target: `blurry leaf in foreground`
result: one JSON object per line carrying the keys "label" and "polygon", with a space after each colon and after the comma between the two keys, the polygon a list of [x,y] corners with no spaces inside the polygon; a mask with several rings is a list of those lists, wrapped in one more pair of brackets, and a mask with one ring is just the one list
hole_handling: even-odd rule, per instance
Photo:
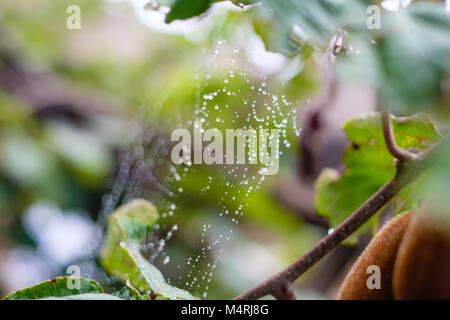
{"label": "blurry leaf in foreground", "polygon": [[348,39],[354,49],[352,53],[339,57],[336,65],[339,76],[351,81],[362,81],[376,87],[381,105],[389,105],[395,114],[409,114],[427,108],[434,103],[439,95],[441,82],[450,71],[450,13],[446,12],[443,6],[436,3],[429,3],[417,2],[397,12],[386,12],[382,19],[382,29],[355,33],[349,32]]}
{"label": "blurry leaf in foreground", "polygon": [[80,289],[69,289],[67,283],[69,279],[71,281],[72,277],[58,277],[54,279],[42,282],[30,287],[16,291],[3,298],[5,300],[30,299],[39,299],[51,297],[63,297],[84,294],[96,294],[103,293],[103,289],[101,287],[96,281],[84,278],[80,278]]}
{"label": "blurry leaf in foreground", "polygon": [[141,293],[154,295],[156,299],[195,299],[192,295],[185,291],[171,286],[167,284],[161,272],[144,258],[140,251],[140,243],[142,239],[147,233],[151,231],[154,225],[158,221],[159,217],[156,209],[151,203],[144,200],[135,200],[119,208],[108,218],[106,239],[104,247],[101,254],[101,263],[108,272],[116,276],[122,280],[127,281]]}
{"label": "blurry leaf in foreground", "polygon": [[63,159],[74,172],[74,176],[79,180],[89,185],[100,185],[108,174],[111,167],[111,158],[106,145],[103,142],[88,131],[80,130],[66,125],[55,123],[49,123],[45,128],[48,141],[48,149],[52,150]]}
{"label": "blurry leaf in foreground", "polygon": [[425,196],[427,212],[436,222],[445,227],[450,231],[450,182],[450,169],[449,165],[450,161],[450,146],[447,140],[438,151],[438,153],[435,158],[436,159],[431,168],[427,171],[422,180],[417,192]]}
{"label": "blurry leaf in foreground", "polygon": [[[340,175],[335,169],[324,169],[316,182],[316,209],[320,215],[328,218],[332,229],[341,223],[394,175],[395,169],[393,158],[386,148],[382,132],[381,123],[379,115],[372,114],[367,116],[348,121],[343,128],[351,143],[346,149],[343,161],[346,168]],[[440,139],[440,136],[430,121],[424,115],[414,115],[416,116],[394,118],[392,122],[395,139],[399,146],[414,151],[423,150],[433,143]],[[365,231],[369,225],[373,226],[376,219],[372,218],[360,231]],[[356,239],[358,232],[349,237],[350,243]]]}
{"label": "blurry leaf in foreground", "polygon": [[360,22],[365,24],[365,7],[360,5],[359,1],[349,0],[342,1],[318,0],[305,0],[301,1],[289,0],[282,1],[276,0],[263,0],[263,7],[259,10],[255,10],[254,21],[254,26],[257,33],[261,35],[267,49],[278,52],[288,56],[294,55],[304,46],[327,48],[329,42],[333,36],[351,15],[353,21],[357,17],[361,17]]}
{"label": "blurry leaf in foreground", "polygon": [[441,6],[434,4],[421,4],[417,3],[406,10],[402,10],[398,13],[389,15],[385,23],[389,31],[388,35],[380,40],[378,48],[381,68],[384,74],[378,86],[383,99],[392,103],[398,113],[410,113],[426,107],[433,103],[439,92],[440,82],[450,68],[450,14]]}
{"label": "blurry leaf in foreground", "polygon": [[306,0],[302,1],[288,0],[283,1],[273,0],[264,0],[263,5],[255,8],[253,18],[254,30],[260,35],[268,50],[276,51],[288,56],[293,56],[303,48],[315,48],[326,49],[334,35],[341,35],[345,38],[344,46],[350,50],[337,59],[338,74],[352,81],[363,81],[376,87],[382,104],[391,106],[395,114],[409,114],[427,108],[434,103],[439,95],[441,82],[450,73],[450,15],[441,4],[429,2],[418,2],[395,12],[383,12],[380,29],[369,30],[366,25],[368,1],[360,0],[333,1],[327,0]]}
{"label": "blurry leaf in foreground", "polygon": [[3,131],[2,140],[0,147],[2,169],[12,180],[25,187],[34,187],[40,184],[41,180],[48,179],[54,175],[55,168],[57,165],[54,158],[44,150],[37,142],[37,141],[28,135],[23,130],[17,129]]}

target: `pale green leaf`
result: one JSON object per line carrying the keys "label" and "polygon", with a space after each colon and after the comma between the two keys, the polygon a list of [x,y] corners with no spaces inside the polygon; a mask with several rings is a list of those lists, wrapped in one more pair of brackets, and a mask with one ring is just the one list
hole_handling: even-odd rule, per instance
{"label": "pale green leaf", "polygon": [[143,257],[140,251],[140,245],[143,237],[150,231],[158,220],[159,216],[155,207],[150,203],[144,200],[134,200],[128,204],[119,208],[108,218],[106,238],[104,247],[101,253],[101,262],[103,266],[110,274],[114,275],[123,281],[127,281],[142,294],[147,294],[155,296],[156,298],[171,299],[193,299],[192,295],[181,289],[173,288],[167,284],[163,275],[160,271]]}

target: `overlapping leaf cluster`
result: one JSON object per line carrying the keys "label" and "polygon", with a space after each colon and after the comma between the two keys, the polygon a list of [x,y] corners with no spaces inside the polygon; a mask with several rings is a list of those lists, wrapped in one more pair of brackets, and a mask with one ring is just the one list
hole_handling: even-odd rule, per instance
{"label": "overlapping leaf cluster", "polygon": [[162,274],[157,268],[147,261],[140,251],[141,243],[144,236],[150,232],[159,218],[156,208],[146,200],[135,200],[117,209],[108,219],[107,230],[105,242],[101,255],[101,262],[104,268],[111,274],[122,280],[126,284],[122,289],[111,294],[104,293],[103,289],[96,281],[84,278],[60,277],[37,284],[31,287],[16,291],[5,297],[6,300],[23,299],[54,299],[87,300],[124,299],[139,300],[162,299],[166,300],[187,299],[195,299],[192,295],[186,291],[174,287],[168,284]]}

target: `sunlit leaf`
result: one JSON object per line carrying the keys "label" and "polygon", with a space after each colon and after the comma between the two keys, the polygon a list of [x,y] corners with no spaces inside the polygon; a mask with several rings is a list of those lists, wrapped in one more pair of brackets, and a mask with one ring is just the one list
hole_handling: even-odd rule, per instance
{"label": "sunlit leaf", "polygon": [[72,295],[68,296],[58,297],[47,297],[39,300],[122,300],[121,298],[110,294],[100,293],[86,293],[84,294]]}
{"label": "sunlit leaf", "polygon": [[79,279],[80,289],[74,288],[70,289],[67,281],[74,282],[72,277],[58,277],[54,279],[42,282],[30,287],[15,291],[2,299],[6,300],[29,299],[39,299],[51,297],[64,297],[85,294],[98,294],[103,293],[103,289],[101,287],[96,281],[84,278]]}
{"label": "sunlit leaf", "polygon": [[128,281],[136,289],[143,294],[149,294],[153,295],[157,298],[168,299],[193,299],[192,295],[185,291],[171,286],[167,284],[161,272],[144,258],[140,251],[140,244],[144,236],[151,230],[159,218],[156,208],[150,203],[144,200],[134,200],[128,204],[119,208],[108,218],[106,239],[104,247],[101,254],[101,263],[107,271],[124,281]]}

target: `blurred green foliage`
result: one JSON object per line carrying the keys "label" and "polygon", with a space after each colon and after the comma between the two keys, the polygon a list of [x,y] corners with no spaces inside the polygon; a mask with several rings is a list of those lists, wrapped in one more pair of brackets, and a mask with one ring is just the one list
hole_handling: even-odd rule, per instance
{"label": "blurred green foliage", "polygon": [[[316,60],[327,50],[338,48],[336,70],[341,79],[367,83],[375,87],[379,105],[391,107],[395,113],[403,114],[434,107],[441,97],[441,83],[449,75],[450,27],[448,15],[437,3],[415,3],[397,12],[383,12],[382,30],[369,30],[366,26],[368,0],[233,1],[234,7],[215,14],[208,27],[206,12],[217,4],[209,0],[187,1],[160,1],[168,9],[165,21],[155,26],[150,10],[146,13],[129,2],[77,0],[82,12],[82,30],[66,29],[67,7],[72,1],[9,1],[0,3],[0,168],[0,242],[3,247],[32,246],[34,240],[23,227],[22,216],[30,206],[49,199],[64,210],[83,210],[95,221],[113,210],[104,204],[111,198],[114,207],[139,196],[151,200],[162,216],[158,224],[161,238],[174,224],[181,226],[164,250],[171,260],[167,265],[160,257],[152,262],[172,284],[201,297],[208,287],[209,298],[229,298],[259,282],[309,249],[328,230],[307,224],[292,210],[273,196],[277,186],[295,178],[299,150],[297,132],[289,127],[282,138],[284,145],[279,174],[266,180],[261,188],[254,188],[248,197],[247,192],[259,168],[230,172],[219,166],[194,166],[178,181],[170,169],[170,131],[181,126],[190,126],[192,119],[205,116],[205,127],[229,128],[256,127],[274,128],[288,114],[294,122],[295,114],[287,113],[315,94],[322,73]],[[333,228],[394,174],[394,164],[383,143],[378,117],[370,116],[349,121],[343,129],[352,143],[344,155],[345,168],[341,174],[326,168],[317,181],[317,211],[328,218]],[[393,127],[400,147],[422,149],[440,138],[431,122],[420,116],[395,119]],[[276,55],[284,72],[264,73],[245,49],[250,41],[259,41],[260,37],[268,50],[281,52],[291,60]],[[136,296],[135,288],[104,276],[101,283],[107,290],[122,289],[119,297]],[[231,231],[234,235],[224,245],[226,253],[212,250],[204,255],[204,241],[213,241]],[[201,15],[195,22],[206,23],[196,30],[202,36],[191,38],[175,24],[180,23],[187,29],[193,21],[179,21]],[[413,186],[402,192],[402,210],[412,207],[419,198]],[[200,257],[194,274],[215,274],[191,284],[192,267],[186,264],[186,257]],[[239,220],[223,214],[224,209],[239,213]],[[241,260],[232,257],[251,254],[244,268]],[[278,101],[283,112],[275,115],[274,101]],[[299,283],[300,288],[314,275],[309,273]],[[175,214],[168,214],[171,202],[176,202]],[[331,43],[334,34],[341,38],[341,44]],[[200,231],[212,224],[206,236]],[[430,178],[442,185],[447,180]],[[252,103],[257,117],[250,115]],[[130,175],[121,176],[123,166]],[[211,262],[220,266],[212,271]],[[153,2],[148,8],[159,9]],[[115,185],[123,188],[116,194]],[[263,66],[271,59],[264,57]]]}
{"label": "blurred green foliage", "polygon": [[[28,245],[34,241],[22,227],[21,216],[35,202],[50,200],[64,210],[84,210],[96,221],[105,194],[109,193],[121,163],[118,156],[124,150],[133,154],[137,137],[130,137],[138,122],[144,128],[152,127],[167,141],[171,128],[192,119],[203,95],[224,87],[224,78],[230,80],[226,87],[236,95],[218,94],[213,103],[228,107],[224,113],[208,104],[209,119],[222,118],[221,123],[206,123],[221,128],[241,127],[249,124],[246,120],[248,111],[243,106],[243,101],[262,100],[255,88],[261,87],[261,79],[257,72],[246,71],[245,75],[238,75],[249,62],[237,56],[234,78],[230,78],[228,64],[232,57],[232,48],[242,44],[233,42],[232,35],[252,25],[246,12],[228,11],[214,20],[214,26],[201,42],[191,42],[181,35],[162,34],[141,25],[128,4],[97,1],[77,1],[82,13],[82,29],[70,31],[65,27],[66,9],[71,1],[41,1],[5,1],[0,4],[2,15],[0,23],[2,41],[0,66],[6,66],[10,56],[33,73],[51,74],[75,93],[68,115],[47,115],[30,101],[7,90],[0,89],[0,214],[2,221],[2,243],[9,246]],[[222,168],[196,166],[175,188],[182,187],[184,191],[177,198],[177,214],[161,220],[161,229],[168,229],[175,223],[181,227],[165,249],[171,257],[171,264],[154,261],[168,279],[185,288],[184,271],[177,268],[187,257],[197,255],[202,247],[199,232],[205,223],[232,227],[234,232],[229,248],[233,253],[236,241],[263,249],[275,260],[267,270],[275,270],[273,266],[287,263],[308,249],[321,235],[321,231],[310,227],[299,220],[294,212],[278,202],[272,194],[272,187],[294,174],[297,137],[292,130],[287,130],[287,139],[292,146],[284,151],[279,176],[269,179],[267,186],[246,197],[240,176],[227,178],[233,188],[221,184],[226,173]],[[306,97],[317,88],[318,70],[314,63],[305,63],[298,73],[282,83],[274,77],[266,77],[267,90],[294,102]],[[256,282],[243,275],[241,280],[229,282],[229,272],[234,273],[235,261],[220,260],[221,271],[212,278],[208,291],[210,298],[230,298]],[[218,68],[214,70],[206,63],[219,39],[228,41]],[[237,209],[241,203],[246,203],[239,225],[230,223],[228,219],[217,215],[225,205],[231,211]],[[256,229],[266,241],[259,245],[253,236],[248,235],[247,229]],[[211,270],[208,264],[216,258],[212,256],[197,265],[199,272]],[[150,191],[160,212],[164,212],[165,201]],[[225,190],[232,190],[236,198],[227,197],[219,207],[218,202]],[[165,184],[166,167],[161,166],[156,178]],[[44,87],[42,94],[51,98],[55,87]],[[207,192],[199,194],[200,188],[208,183],[211,177],[213,182]],[[258,115],[268,114],[266,109],[258,104]],[[200,297],[204,289],[193,288],[192,293]],[[124,32],[109,33],[113,25]],[[146,151],[146,161],[153,155]]]}

